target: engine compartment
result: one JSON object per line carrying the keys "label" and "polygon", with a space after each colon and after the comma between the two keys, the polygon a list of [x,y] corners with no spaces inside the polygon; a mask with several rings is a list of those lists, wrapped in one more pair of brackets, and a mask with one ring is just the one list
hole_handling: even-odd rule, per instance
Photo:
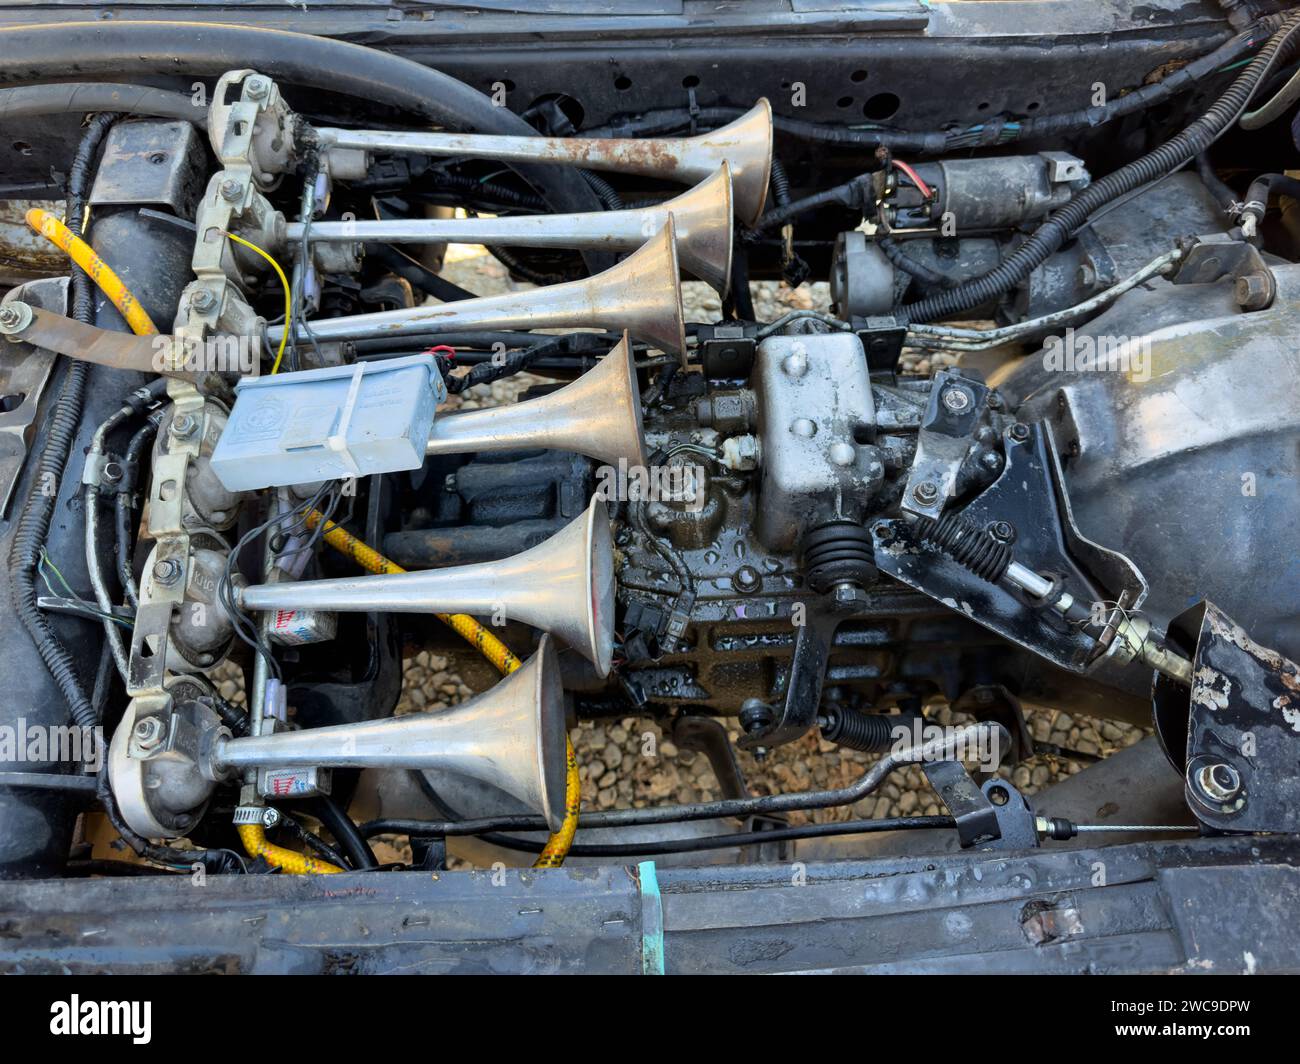
{"label": "engine compartment", "polygon": [[[589,20],[537,14],[554,33],[525,47],[491,16],[477,21],[478,49],[453,25],[396,24],[362,44],[346,13],[319,14],[309,36],[215,25],[191,41],[177,23],[0,25],[0,117],[9,151],[0,170],[0,355],[8,449],[0,458],[10,621],[0,629],[0,661],[14,693],[0,726],[85,749],[0,764],[0,876],[44,880],[194,869],[239,884],[269,873],[383,876],[495,866],[751,867],[760,879],[793,860],[874,861],[912,875],[911,857],[1145,846],[1170,858],[1270,835],[1281,854],[1298,828],[1300,363],[1295,351],[1300,251],[1290,89],[1300,23],[1290,4],[1125,6],[1104,29],[1092,4],[1027,2],[740,14],[713,31],[690,3],[665,55],[657,13]],[[708,760],[719,798],[664,802],[643,794],[592,810],[569,735],[581,722],[637,719]],[[1154,737],[1028,798],[1010,776],[1037,749],[1025,712],[1043,708],[1153,728]],[[842,785],[809,791],[751,787],[737,764],[815,735],[827,752],[880,755]],[[404,659],[433,652],[477,691],[440,712],[398,712]],[[812,811],[850,809],[917,764],[943,812],[817,822]],[[502,292],[484,296],[448,279],[447,248],[482,245],[510,274]],[[789,291],[818,283],[829,301],[761,320],[753,282],[780,279]],[[514,403],[456,410],[457,398],[526,373],[533,382]],[[712,288],[718,313],[693,321],[682,300],[682,283]],[[370,839],[405,837],[410,859],[379,861]],[[125,51],[139,64],[130,80],[114,71]],[[221,693],[238,672],[243,700]]]}

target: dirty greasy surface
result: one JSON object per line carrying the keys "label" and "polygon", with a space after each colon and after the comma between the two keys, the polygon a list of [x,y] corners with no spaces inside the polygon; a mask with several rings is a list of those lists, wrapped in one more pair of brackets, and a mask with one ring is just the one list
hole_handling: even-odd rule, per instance
{"label": "dirty greasy surface", "polygon": [[[570,733],[580,766],[584,810],[712,800],[721,796],[705,755],[678,749],[653,720],[625,718],[583,723]],[[1029,710],[1029,725],[1035,741],[1082,754],[1082,759],[1043,753],[1000,773],[1030,796],[1081,770],[1092,759],[1134,744],[1150,732],[1125,722],[1078,718],[1053,710]],[[878,756],[843,750],[813,734],[775,750],[760,762],[745,750],[739,753],[740,765],[753,794],[837,788],[853,782]],[[896,771],[877,793],[850,806],[789,814],[791,824],[910,815],[936,815],[944,812],[919,765]],[[407,661],[398,713],[445,709],[476,693],[435,654],[422,652]],[[476,294],[489,295],[532,286],[511,282],[504,267],[481,249],[452,245],[443,276]],[[793,290],[778,282],[757,282],[752,285],[757,319],[769,322],[794,309],[829,310],[827,284],[820,283]],[[512,402],[539,378],[524,374],[451,397],[446,409],[472,409]],[[721,311],[717,294],[700,282],[686,282],[682,289],[687,321],[714,321]],[[904,353],[904,372],[925,376],[956,362],[955,356],[928,352]],[[243,702],[239,671],[226,665],[217,675],[223,695]],[[375,847],[380,860],[410,859],[404,840],[391,839]],[[944,706],[929,711],[934,722],[946,725],[968,719]],[[734,739],[740,732],[737,720],[725,721]]]}

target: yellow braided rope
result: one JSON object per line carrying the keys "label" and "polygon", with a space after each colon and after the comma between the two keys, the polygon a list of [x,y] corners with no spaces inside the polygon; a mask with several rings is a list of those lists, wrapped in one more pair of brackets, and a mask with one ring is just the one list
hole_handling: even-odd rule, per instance
{"label": "yellow braided rope", "polygon": [[272,844],[266,838],[261,824],[238,824],[235,828],[246,850],[251,857],[262,857],[271,865],[291,874],[341,874],[342,869],[331,863]]}
{"label": "yellow braided rope", "polygon": [[158,335],[158,330],[147,313],[117,275],[96,253],[91,247],[73,233],[58,218],[40,208],[30,208],[26,214],[26,221],[33,230],[66,252],[73,261],[84,270],[118,310],[136,335]]}
{"label": "yellow braided rope", "polygon": [[[543,850],[534,863],[533,868],[551,868],[560,867],[568,853],[576,833],[580,810],[580,780],[575,752],[566,735],[566,775],[565,818],[559,831],[552,834]],[[378,574],[401,574],[405,570],[313,509],[304,516],[312,529],[325,520],[323,537],[328,544],[349,557],[365,570]],[[437,617],[478,649],[502,674],[508,674],[520,667],[521,661],[484,626],[468,615],[438,613]]]}

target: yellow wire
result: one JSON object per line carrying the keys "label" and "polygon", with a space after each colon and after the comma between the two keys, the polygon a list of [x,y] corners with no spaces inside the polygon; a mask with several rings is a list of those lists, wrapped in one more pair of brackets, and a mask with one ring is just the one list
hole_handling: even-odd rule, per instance
{"label": "yellow wire", "polygon": [[269,263],[276,273],[282,285],[285,299],[285,321],[279,346],[271,371],[272,375],[278,373],[291,329],[292,298],[290,285],[285,273],[276,260],[264,250],[248,240],[235,234],[222,230],[225,236],[236,243],[253,251]]}
{"label": "yellow wire", "polygon": [[58,218],[40,208],[31,208],[26,213],[26,221],[35,232],[49,240],[68,254],[73,261],[84,270],[121,313],[135,335],[158,335],[158,330],[143,307],[116,274],[97,254],[91,247],[78,237]]}
{"label": "yellow wire", "polygon": [[[562,865],[572,845],[578,827],[581,799],[581,786],[576,754],[570,740],[566,737],[566,775],[565,816],[560,830],[552,834],[533,866],[537,868],[554,868]],[[378,574],[399,574],[407,571],[345,530],[324,518],[320,512],[313,509],[306,512],[305,520],[313,529],[324,520],[324,540],[368,571]],[[475,647],[503,674],[509,674],[520,667],[521,662],[499,639],[480,623],[468,615],[437,613],[439,618]]]}

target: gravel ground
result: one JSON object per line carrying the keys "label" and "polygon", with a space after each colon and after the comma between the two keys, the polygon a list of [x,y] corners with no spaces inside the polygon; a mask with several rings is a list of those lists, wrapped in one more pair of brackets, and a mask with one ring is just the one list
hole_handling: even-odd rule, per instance
{"label": "gravel ground", "polygon": [[[584,810],[720,798],[712,770],[703,754],[678,749],[654,721],[627,718],[582,724],[571,732],[580,767]],[[878,756],[846,751],[811,735],[773,751],[761,762],[743,750],[739,756],[741,768],[753,794],[841,787],[856,779]],[[1071,717],[1055,710],[1029,710],[1028,722],[1035,741],[1095,756],[1105,756],[1139,741],[1148,731],[1123,722]],[[792,823],[913,815],[935,815],[943,812],[920,767],[912,766],[894,774],[878,793],[850,807],[791,814]],[[424,652],[407,661],[399,713],[440,709],[454,705],[473,693],[440,656]],[[486,296],[526,286],[511,282],[502,266],[478,249],[452,246],[445,271],[448,280]],[[793,309],[829,310],[828,285],[819,283],[792,290],[782,283],[762,282],[753,284],[756,316],[768,322]],[[1031,795],[1084,768],[1085,760],[1041,754],[1000,773]],[[448,408],[475,408],[509,402],[539,378],[521,375],[489,386],[478,386],[449,402]],[[683,292],[687,321],[714,321],[720,309],[718,296],[702,283],[686,282]],[[925,376],[956,361],[955,355],[904,352],[903,371]],[[224,669],[218,676],[224,695],[243,701],[237,670]],[[965,719],[945,706],[931,711],[932,718],[945,726]],[[385,860],[409,859],[406,846],[383,844],[380,855]],[[734,740],[741,734],[736,719],[724,721]]]}

